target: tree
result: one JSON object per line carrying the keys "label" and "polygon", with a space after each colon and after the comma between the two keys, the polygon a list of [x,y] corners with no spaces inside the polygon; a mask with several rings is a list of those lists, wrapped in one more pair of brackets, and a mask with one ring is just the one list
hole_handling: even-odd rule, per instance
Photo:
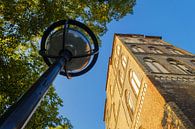
{"label": "tree", "polygon": [[68,129],[70,128],[66,125],[59,125],[61,126],[53,127],[49,127],[49,129]]}
{"label": "tree", "polygon": [[[95,33],[99,37],[103,35],[107,30],[106,25],[114,19],[119,20],[120,19],[129,13],[132,13],[132,9],[135,4],[135,0],[95,0],[91,1],[87,0],[1,0],[0,3],[0,69],[0,115],[2,115],[13,103],[17,101],[20,97],[39,76],[42,72],[46,70],[47,66],[43,62],[42,58],[38,55],[38,42],[44,31],[50,24],[56,21],[63,19],[75,19],[80,21],[84,23],[90,27]],[[43,101],[39,107],[29,123],[26,128],[33,129],[31,128],[41,129],[47,127],[60,127],[65,124],[68,128],[72,128],[72,126],[67,118],[65,118],[59,115],[58,110],[59,106],[62,106],[62,101],[56,93],[54,87],[51,87],[48,92]]]}
{"label": "tree", "polygon": [[[2,115],[13,103],[17,101],[17,100],[29,87],[29,86],[33,84],[36,79],[40,76],[40,72],[44,71],[46,67],[42,62],[40,57],[35,55],[37,55],[37,53],[30,52],[25,54],[27,47],[19,47],[11,46],[7,47],[8,44],[2,44],[0,42],[0,48],[4,48],[0,52],[0,107],[0,115]],[[58,110],[59,106],[63,106],[62,101],[56,93],[54,87],[50,87],[50,88],[47,94],[39,107],[26,127],[28,129],[43,129],[48,126],[53,127],[60,125],[65,125],[70,128],[72,128],[72,126],[67,118],[60,116]],[[20,50],[16,51],[14,51],[18,49]],[[5,42],[8,43],[8,40]],[[3,43],[3,40],[1,40],[2,42]]]}

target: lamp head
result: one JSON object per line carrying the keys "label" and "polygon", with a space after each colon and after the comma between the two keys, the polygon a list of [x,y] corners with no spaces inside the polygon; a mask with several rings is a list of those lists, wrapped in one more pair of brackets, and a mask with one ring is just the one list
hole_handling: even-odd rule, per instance
{"label": "lamp head", "polygon": [[85,73],[91,69],[95,63],[97,59],[98,53],[98,45],[97,40],[95,36],[91,30],[88,27],[81,23],[77,21],[71,20],[65,21],[67,20],[63,20],[55,23],[50,26],[44,33],[43,37],[41,41],[41,49],[42,55],[45,61],[49,66],[55,62],[60,56],[60,52],[64,51],[68,51],[71,55],[70,60],[68,60],[64,67],[65,68],[61,71],[61,75],[78,76]]}
{"label": "lamp head", "polygon": [[[47,46],[46,49],[49,55],[53,55],[58,56],[59,54],[62,50],[64,48],[64,49],[69,51],[73,57],[78,55],[82,55],[89,54],[90,50],[89,42],[83,34],[78,31],[72,29],[68,29],[66,34],[64,38],[63,35],[63,29],[61,29],[57,31],[50,36],[47,42]],[[90,59],[90,56],[86,56],[88,57],[76,58],[72,58],[71,60],[67,62],[66,67],[67,71],[79,70],[84,68],[88,63]],[[56,59],[51,59],[53,58],[49,59],[52,63],[56,61]],[[64,47],[63,45],[63,37],[65,41]]]}

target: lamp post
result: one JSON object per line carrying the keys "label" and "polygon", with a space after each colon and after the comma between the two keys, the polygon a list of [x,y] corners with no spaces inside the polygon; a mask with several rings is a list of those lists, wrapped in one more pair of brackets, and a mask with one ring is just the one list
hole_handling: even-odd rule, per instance
{"label": "lamp post", "polygon": [[0,122],[0,129],[19,129],[24,128],[37,108],[43,98],[47,92],[51,84],[58,74],[59,73],[64,76],[68,78],[79,76],[89,71],[94,65],[98,57],[98,43],[96,38],[92,31],[88,27],[81,23],[77,21],[73,20],[62,20],[52,24],[44,33],[41,42],[41,47],[40,54],[43,58],[46,63],[49,67],[43,74],[29,89],[21,98],[21,99],[8,109],[8,111],[1,117]]}

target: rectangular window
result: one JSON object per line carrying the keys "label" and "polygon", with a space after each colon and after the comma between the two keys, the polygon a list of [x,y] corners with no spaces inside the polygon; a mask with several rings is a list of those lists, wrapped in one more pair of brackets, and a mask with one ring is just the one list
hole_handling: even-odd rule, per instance
{"label": "rectangular window", "polygon": [[[133,107],[136,107],[137,99],[135,95],[132,90],[131,88],[129,91],[131,99],[131,101],[133,105]],[[133,111],[135,110],[134,108]]]}
{"label": "rectangular window", "polygon": [[177,66],[178,65],[171,64],[171,65],[184,74],[188,74],[188,73]]}
{"label": "rectangular window", "polygon": [[120,52],[121,48],[118,44],[117,46],[117,55],[120,55]]}
{"label": "rectangular window", "polygon": [[121,73],[120,80],[123,85],[124,79],[124,75],[125,74]]}
{"label": "rectangular window", "polygon": [[155,72],[159,73],[160,71],[150,62],[144,62],[148,65],[149,69],[150,67],[152,71]]}
{"label": "rectangular window", "polygon": [[134,52],[138,52],[138,50],[134,47],[132,49]]}
{"label": "rectangular window", "polygon": [[137,48],[139,52],[145,52],[143,49],[138,47],[139,48]]}
{"label": "rectangular window", "polygon": [[128,102],[130,106],[131,111],[134,112],[135,106],[131,97],[130,95],[129,100],[129,102]]}
{"label": "rectangular window", "polygon": [[136,84],[134,79],[132,77],[131,82],[131,83],[136,94],[137,96],[139,92],[139,90]]}
{"label": "rectangular window", "polygon": [[182,55],[184,54],[180,52],[181,51],[175,50],[175,53]]}
{"label": "rectangular window", "polygon": [[136,74],[134,73],[136,72],[132,72],[132,77],[135,81],[138,87],[140,88],[141,84],[141,83]]}
{"label": "rectangular window", "polygon": [[163,54],[162,51],[158,50],[156,50],[157,53],[162,54]]}
{"label": "rectangular window", "polygon": [[122,64],[125,69],[127,65],[127,58],[124,56],[122,56]]}
{"label": "rectangular window", "polygon": [[169,73],[163,66],[156,62],[153,62],[154,65],[163,73]]}

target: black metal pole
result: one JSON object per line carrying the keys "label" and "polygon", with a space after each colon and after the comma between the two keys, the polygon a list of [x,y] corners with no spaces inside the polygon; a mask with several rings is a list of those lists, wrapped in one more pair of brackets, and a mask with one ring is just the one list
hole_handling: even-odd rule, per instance
{"label": "black metal pole", "polygon": [[0,121],[0,129],[23,129],[28,122],[38,106],[44,96],[47,92],[51,84],[62,68],[67,60],[69,59],[67,55],[64,56],[66,57],[62,57],[57,60],[54,64],[50,66],[46,72],[34,83],[26,93],[22,96],[20,100],[9,109],[8,110],[1,118]]}

